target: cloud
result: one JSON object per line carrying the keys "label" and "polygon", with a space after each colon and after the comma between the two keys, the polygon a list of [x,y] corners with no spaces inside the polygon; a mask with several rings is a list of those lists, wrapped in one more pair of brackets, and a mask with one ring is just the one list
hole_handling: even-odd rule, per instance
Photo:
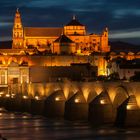
{"label": "cloud", "polygon": [[45,6],[45,8],[53,6],[66,6],[66,8],[69,8],[67,9],[74,7],[74,6],[78,6],[82,4],[86,3],[86,0],[82,0],[78,1],[72,0],[68,1],[70,0],[65,1],[67,0],[58,0],[60,1],[56,0],[51,1],[53,0],[48,0],[46,3],[46,0],[32,0],[28,3],[27,7],[34,7],[38,8],[36,7],[40,8],[44,8]]}
{"label": "cloud", "polygon": [[[1,8],[0,9],[0,29],[1,35],[6,36],[11,36],[12,29],[15,11],[17,7],[19,7],[21,12],[23,24],[25,26],[58,26],[56,27],[62,26],[66,24],[70,21],[73,14],[77,15],[77,16],[81,23],[85,24],[87,26],[88,32],[99,33],[101,33],[104,27],[108,26],[112,37],[113,34],[113,38],[117,38],[121,35],[121,38],[130,37],[130,38],[139,37],[139,33],[136,29],[140,28],[140,9],[139,11],[140,4],[139,0],[95,0],[97,1],[91,0],[36,0],[25,0],[21,1],[13,0],[3,0],[5,1],[0,1]],[[133,32],[127,32],[131,30],[133,30]]]}
{"label": "cloud", "polygon": [[13,23],[11,22],[1,22],[0,25],[0,27],[4,27],[13,25]]}
{"label": "cloud", "polygon": [[116,38],[117,39],[130,38],[135,38],[139,37],[140,39],[140,28],[136,29],[126,30],[114,31],[110,32],[109,38],[110,37],[112,39]]}

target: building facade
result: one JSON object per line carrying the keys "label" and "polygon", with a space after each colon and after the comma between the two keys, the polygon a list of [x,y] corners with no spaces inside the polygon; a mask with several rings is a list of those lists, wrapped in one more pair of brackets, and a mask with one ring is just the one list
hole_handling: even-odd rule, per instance
{"label": "building facade", "polygon": [[[17,9],[15,16],[13,30],[13,41],[12,48],[15,49],[23,49],[36,48],[41,51],[46,50],[51,50],[52,54],[53,53],[61,54],[60,50],[65,53],[71,54],[71,53],[84,55],[86,54],[90,54],[93,52],[109,52],[110,48],[108,44],[108,30],[109,29],[105,28],[101,35],[93,34],[87,34],[86,27],[86,26],[82,24],[77,20],[75,16],[73,18],[68,24],[63,27],[23,27],[22,21],[21,20],[21,16],[19,10]],[[72,49],[67,49],[67,45],[72,46]],[[59,45],[56,45],[56,41],[57,43]],[[62,38],[63,36],[63,39],[59,39]],[[61,40],[60,42],[58,41]]]}
{"label": "building facade", "polygon": [[[110,51],[110,48],[108,44],[108,30],[106,27],[101,35],[93,34],[87,34],[86,26],[82,24],[77,20],[75,16],[73,18],[68,24],[63,27],[24,27],[22,23],[21,16],[19,10],[17,9],[14,20],[14,24],[12,32],[13,33],[12,38],[12,49],[0,49],[0,85],[8,87],[15,84],[21,84],[33,82],[37,82],[41,81],[45,82],[50,79],[49,77],[51,74],[54,78],[52,79],[57,79],[57,77],[66,77],[70,74],[73,79],[77,75],[85,77],[92,76],[103,75],[107,75],[106,68],[107,64],[104,58],[106,53]],[[40,74],[40,80],[35,75],[35,71]],[[69,71],[66,73],[63,71]],[[82,68],[79,67],[82,66]],[[42,81],[41,79],[42,75]]]}

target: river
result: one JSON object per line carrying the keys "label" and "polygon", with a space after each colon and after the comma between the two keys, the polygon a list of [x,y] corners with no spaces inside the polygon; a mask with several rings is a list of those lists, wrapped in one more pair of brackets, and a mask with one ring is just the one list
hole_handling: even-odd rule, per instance
{"label": "river", "polygon": [[0,133],[1,133],[3,137],[7,138],[7,140],[139,140],[140,138],[140,129],[138,128],[130,128],[128,129],[103,126],[104,127],[95,127],[91,126],[88,122],[74,122],[63,120],[53,120],[40,116],[34,116],[29,114],[19,113],[0,113]]}

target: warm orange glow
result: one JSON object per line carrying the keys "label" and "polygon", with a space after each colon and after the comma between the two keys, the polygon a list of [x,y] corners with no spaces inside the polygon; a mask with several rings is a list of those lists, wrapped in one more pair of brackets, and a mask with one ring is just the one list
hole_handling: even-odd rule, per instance
{"label": "warm orange glow", "polygon": [[10,94],[6,94],[6,97],[9,98],[10,96]]}
{"label": "warm orange glow", "polygon": [[[98,96],[103,90],[103,86],[102,88],[100,84],[99,86],[97,86],[96,85],[95,90]],[[98,81],[97,82],[98,84]]]}
{"label": "warm orange glow", "polygon": [[88,87],[84,87],[83,90],[83,94],[86,101],[88,100],[89,92],[89,88]]}
{"label": "warm orange glow", "polygon": [[5,65],[6,63],[4,58],[2,57],[0,57],[0,61],[2,61],[2,64]]}
{"label": "warm orange glow", "polygon": [[77,50],[77,54],[80,55],[81,55],[81,50],[79,50],[81,49]]}
{"label": "warm orange glow", "polygon": [[28,64],[30,60],[28,59],[30,58],[25,57],[21,57],[19,62],[20,66],[23,62],[26,62]]}
{"label": "warm orange glow", "polygon": [[15,94],[11,94],[11,98],[15,98]]}
{"label": "warm orange glow", "polygon": [[85,26],[65,26],[64,29],[64,33],[67,35],[71,35],[77,33],[79,35],[80,34],[81,35],[85,35],[86,33],[86,31]]}
{"label": "warm orange glow", "polygon": [[132,110],[137,109],[137,106],[135,105],[127,105],[126,108],[128,110]]}
{"label": "warm orange glow", "polygon": [[11,96],[11,98],[15,98],[15,96]]}
{"label": "warm orange glow", "polygon": [[0,95],[3,95],[4,94],[3,90],[1,93],[0,91]]}
{"label": "warm orange glow", "polygon": [[35,96],[36,101],[37,100],[40,100],[40,97],[39,96]]}
{"label": "warm orange glow", "polygon": [[78,98],[74,100],[76,102],[74,103],[79,103],[80,102],[80,98],[79,100]]}
{"label": "warm orange glow", "polygon": [[[108,44],[108,28],[105,28],[102,33],[102,34],[99,35],[95,34],[87,34],[86,27],[86,26],[81,24],[77,19],[77,18],[71,20],[71,22],[58,30],[59,31],[65,35],[71,40],[72,40],[72,43],[68,42],[62,42],[61,45],[58,41],[57,43],[55,42],[56,40],[61,34],[56,34],[56,29],[51,27],[49,28],[51,33],[55,35],[54,36],[50,35],[51,36],[43,34],[44,31],[49,33],[48,28],[24,28],[22,24],[20,13],[21,12],[16,12],[15,17],[13,31],[13,36],[12,40],[13,40],[12,48],[15,49],[27,49],[29,45],[30,46],[33,46],[31,47],[36,48],[39,50],[46,50],[49,48],[54,53],[60,54],[62,50],[63,46],[65,46],[64,48],[68,50],[68,53],[76,53],[82,55],[87,55],[92,53],[93,51],[108,52],[110,51],[110,48]],[[36,32],[40,32],[39,35],[36,35]],[[23,50],[21,54],[25,54]],[[29,34],[26,34],[26,32],[29,32]],[[74,24],[76,21],[76,25]],[[99,49],[99,45],[100,43],[100,47]]]}
{"label": "warm orange glow", "polygon": [[102,99],[101,101],[100,99],[100,104],[106,104],[106,101]]}
{"label": "warm orange glow", "polygon": [[28,99],[28,96],[24,95],[23,94],[23,99]]}
{"label": "warm orange glow", "polygon": [[8,60],[8,65],[12,64],[10,63],[13,62],[18,63],[17,58],[15,57],[10,57]]}
{"label": "warm orange glow", "polygon": [[107,63],[104,58],[105,57],[98,57],[98,75],[105,75],[103,76],[107,75],[106,71],[107,73],[106,65],[107,67]]}
{"label": "warm orange glow", "polygon": [[69,84],[65,83],[67,84],[64,84],[64,86],[63,91],[66,99],[68,99],[70,90]]}
{"label": "warm orange glow", "polygon": [[60,101],[60,97],[56,97],[55,100],[56,101]]}

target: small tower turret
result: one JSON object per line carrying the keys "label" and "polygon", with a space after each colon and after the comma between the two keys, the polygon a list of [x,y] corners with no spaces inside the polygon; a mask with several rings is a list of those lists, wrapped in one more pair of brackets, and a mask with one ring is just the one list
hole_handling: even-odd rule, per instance
{"label": "small tower turret", "polygon": [[15,49],[22,49],[23,47],[23,29],[20,13],[18,8],[17,8],[14,20],[13,32],[13,36],[12,41],[13,39],[12,48]]}
{"label": "small tower turret", "polygon": [[110,48],[108,44],[108,28],[106,27],[103,31],[102,35],[101,36],[101,52],[109,52],[110,50]]}

